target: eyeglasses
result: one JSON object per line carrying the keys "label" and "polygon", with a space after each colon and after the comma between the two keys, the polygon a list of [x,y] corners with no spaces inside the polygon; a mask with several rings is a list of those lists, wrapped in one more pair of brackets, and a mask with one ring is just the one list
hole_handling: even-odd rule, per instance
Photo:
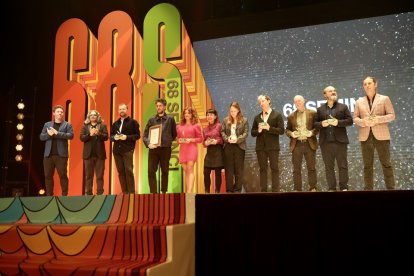
{"label": "eyeglasses", "polygon": [[90,116],[95,116],[96,118],[97,114],[90,114]]}

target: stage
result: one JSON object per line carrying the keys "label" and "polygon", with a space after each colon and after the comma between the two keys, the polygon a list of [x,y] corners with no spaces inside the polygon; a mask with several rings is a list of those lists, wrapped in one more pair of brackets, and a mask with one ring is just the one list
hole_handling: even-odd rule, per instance
{"label": "stage", "polygon": [[351,191],[347,192],[303,192],[200,195],[196,195],[196,275],[354,275],[407,275],[412,269],[412,250],[414,246],[414,227],[412,221],[414,210],[414,191]]}

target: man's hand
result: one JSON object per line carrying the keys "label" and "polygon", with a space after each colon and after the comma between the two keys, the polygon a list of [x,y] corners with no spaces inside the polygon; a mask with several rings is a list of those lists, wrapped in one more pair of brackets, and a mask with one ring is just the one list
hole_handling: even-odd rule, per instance
{"label": "man's hand", "polygon": [[335,119],[331,119],[330,122],[331,125],[336,126],[338,125],[338,121],[335,117]]}
{"label": "man's hand", "polygon": [[58,131],[52,127],[51,127],[47,129],[47,132],[49,136],[57,135],[58,133]]}
{"label": "man's hand", "polygon": [[154,149],[158,147],[159,146],[157,146],[153,144],[149,144],[148,147],[150,149]]}
{"label": "man's hand", "polygon": [[298,132],[299,131],[295,131],[291,132],[291,137],[295,138],[295,139],[299,137]]}
{"label": "man's hand", "polygon": [[312,137],[313,133],[314,132],[310,130],[306,130],[305,132],[305,136],[308,138]]}

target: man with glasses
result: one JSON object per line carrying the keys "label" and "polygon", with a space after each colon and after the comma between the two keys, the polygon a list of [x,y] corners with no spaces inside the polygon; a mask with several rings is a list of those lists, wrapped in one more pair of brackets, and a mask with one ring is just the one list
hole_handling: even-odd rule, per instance
{"label": "man with glasses", "polygon": [[108,140],[108,133],[107,126],[102,122],[102,118],[97,110],[92,110],[88,113],[80,134],[80,140],[84,143],[83,154],[85,173],[85,195],[92,195],[92,193],[94,170],[96,173],[96,183],[97,185],[96,194],[99,195],[103,194],[104,190],[104,174],[106,154],[105,144],[104,142]]}

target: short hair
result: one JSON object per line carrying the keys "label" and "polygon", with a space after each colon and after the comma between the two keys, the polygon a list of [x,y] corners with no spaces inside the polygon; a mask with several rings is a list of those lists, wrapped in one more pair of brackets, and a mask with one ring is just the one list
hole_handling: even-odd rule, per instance
{"label": "short hair", "polygon": [[167,101],[166,100],[162,98],[159,98],[155,100],[155,104],[160,103],[165,106],[167,105]]}
{"label": "short hair", "polygon": [[259,95],[257,99],[259,101],[264,98],[264,99],[269,101],[270,103],[270,97],[267,95]]}
{"label": "short hair", "polygon": [[215,124],[219,121],[218,117],[218,113],[217,112],[214,108],[211,108],[206,111],[206,116],[209,114],[214,114],[216,117],[213,124]]}
{"label": "short hair", "polygon": [[367,76],[364,80],[368,78],[372,79],[373,83],[376,84],[377,82],[376,78],[371,76]]}
{"label": "short hair", "polygon": [[61,109],[64,111],[64,107],[61,105],[55,105],[52,110],[53,110],[54,113],[55,111],[55,110],[60,108]]}
{"label": "short hair", "polygon": [[301,98],[301,100],[302,98],[305,103],[305,98],[301,95],[295,95],[295,98],[294,96],[293,101],[295,101],[295,99]]}
{"label": "short hair", "polygon": [[119,107],[123,105],[125,105],[126,108],[129,109],[128,105],[125,103],[121,103],[117,106]]}

